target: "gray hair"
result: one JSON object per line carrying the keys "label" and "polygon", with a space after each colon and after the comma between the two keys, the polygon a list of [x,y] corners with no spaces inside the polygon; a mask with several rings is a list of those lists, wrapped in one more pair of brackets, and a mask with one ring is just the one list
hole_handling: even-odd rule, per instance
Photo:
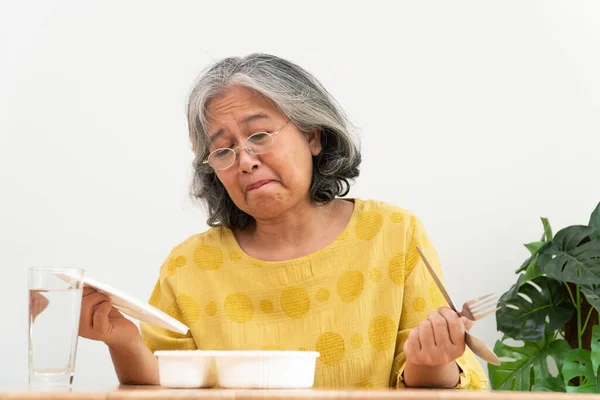
{"label": "gray hair", "polygon": [[245,229],[252,220],[251,216],[245,213],[236,206],[213,170],[203,162],[209,154],[207,111],[207,103],[213,98],[233,86],[242,86],[252,89],[271,101],[300,131],[307,133],[317,130],[321,132],[322,152],[313,158],[313,171],[310,189],[310,200],[317,204],[326,204],[338,196],[348,195],[351,181],[358,177],[361,158],[358,139],[354,133],[354,128],[339,105],[315,77],[294,63],[268,54],[252,54],[242,58],[236,57],[226,58],[210,66],[202,72],[189,97],[187,112],[190,139],[195,156],[193,164],[194,174],[191,186],[191,195],[207,204],[209,216],[207,222],[208,226],[225,226],[231,229]]}

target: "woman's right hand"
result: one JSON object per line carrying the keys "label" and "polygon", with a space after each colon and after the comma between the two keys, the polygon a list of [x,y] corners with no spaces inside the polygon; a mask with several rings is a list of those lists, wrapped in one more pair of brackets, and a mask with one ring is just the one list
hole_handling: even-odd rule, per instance
{"label": "woman's right hand", "polygon": [[109,347],[118,347],[127,344],[140,335],[138,328],[134,323],[124,317],[119,311],[112,307],[109,297],[88,286],[84,286],[81,309],[79,329],[79,336],[90,339],[105,342]]}

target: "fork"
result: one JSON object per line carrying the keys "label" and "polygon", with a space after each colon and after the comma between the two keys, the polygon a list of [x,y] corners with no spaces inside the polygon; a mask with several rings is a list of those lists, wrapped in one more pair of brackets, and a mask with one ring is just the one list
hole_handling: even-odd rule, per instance
{"label": "fork", "polygon": [[461,310],[457,313],[460,315],[465,317],[470,320],[475,321],[482,319],[489,315],[494,313],[501,307],[496,307],[499,299],[495,293],[491,293],[486,295],[473,299],[464,303]]}
{"label": "fork", "polygon": [[[468,332],[465,331],[465,343],[473,352],[487,362],[499,366],[501,362],[495,353],[481,340],[473,336]],[[469,314],[474,318],[480,319],[490,314],[491,310],[487,310],[489,298],[493,299],[490,295],[486,295],[465,303],[461,311]],[[418,246],[416,248],[433,279],[451,309],[461,315],[454,305],[449,295],[441,281],[423,253]],[[493,301],[494,309],[496,303]]]}

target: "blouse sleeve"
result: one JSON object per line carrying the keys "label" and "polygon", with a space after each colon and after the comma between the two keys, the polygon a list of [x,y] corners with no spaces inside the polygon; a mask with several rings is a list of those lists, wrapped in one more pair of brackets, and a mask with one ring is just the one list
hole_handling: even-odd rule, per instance
{"label": "blouse sleeve", "polygon": [[[406,360],[403,348],[410,332],[414,328],[422,321],[426,319],[428,314],[447,304],[425,266],[421,260],[416,247],[419,246],[442,281],[443,277],[438,256],[418,218],[411,215],[410,224],[407,234],[405,253],[405,269],[403,302],[399,330],[397,334],[396,349],[392,370],[390,385],[398,388],[405,387],[403,377]],[[463,356],[456,360],[460,370],[460,382],[455,388],[479,390],[485,390],[488,386],[487,378],[481,366],[471,351],[467,348]]]}
{"label": "blouse sleeve", "polygon": [[[151,351],[162,350],[193,350],[197,349],[196,344],[189,330],[186,335],[182,335],[163,328],[152,325],[143,321],[140,325],[142,338]],[[153,290],[148,303],[178,320],[184,324],[184,316],[178,303],[176,294],[173,289],[174,280],[176,277],[168,273],[170,266],[174,261],[169,257],[161,269],[160,276]]]}

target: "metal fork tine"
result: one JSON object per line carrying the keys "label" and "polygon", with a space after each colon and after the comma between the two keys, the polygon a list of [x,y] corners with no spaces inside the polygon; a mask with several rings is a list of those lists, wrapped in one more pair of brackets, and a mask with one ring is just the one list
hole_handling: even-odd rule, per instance
{"label": "metal fork tine", "polygon": [[492,307],[497,305],[499,299],[497,298],[491,298],[493,299],[488,299],[486,300],[471,306],[469,306],[469,309],[473,312],[474,312],[478,310],[487,308]]}
{"label": "metal fork tine", "polygon": [[476,298],[467,302],[466,304],[470,306],[481,301],[490,297],[497,297],[495,293],[489,293],[489,294]]}
{"label": "metal fork tine", "polygon": [[469,311],[474,315],[481,314],[486,312],[489,310],[497,308],[499,306],[496,304],[489,304],[488,306],[479,308],[475,310],[470,309]]}
{"label": "metal fork tine", "polygon": [[480,300],[476,301],[472,301],[468,302],[469,305],[473,307],[473,306],[477,306],[478,304],[487,303],[491,301],[498,301],[499,299],[499,297],[494,294],[492,294],[486,296]]}
{"label": "metal fork tine", "polygon": [[494,313],[502,307],[495,307],[486,312],[477,313],[473,313],[473,316],[475,320],[478,320],[483,318],[493,313]]}

